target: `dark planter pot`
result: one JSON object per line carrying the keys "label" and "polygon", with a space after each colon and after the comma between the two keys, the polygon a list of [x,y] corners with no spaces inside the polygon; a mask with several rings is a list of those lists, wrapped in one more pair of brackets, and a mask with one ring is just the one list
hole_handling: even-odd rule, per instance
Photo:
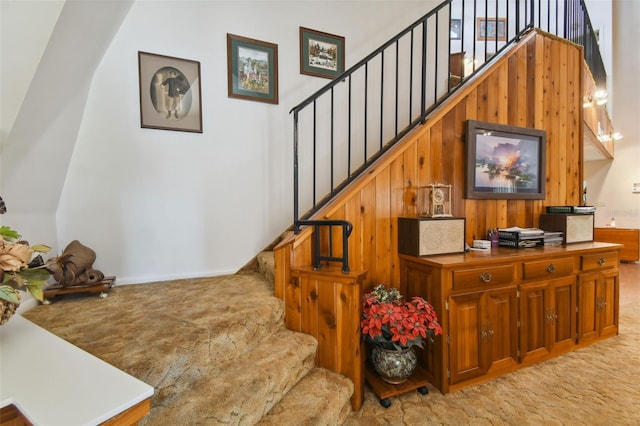
{"label": "dark planter pot", "polygon": [[399,384],[404,382],[412,375],[416,368],[417,364],[417,356],[411,347],[403,350],[391,350],[378,347],[374,347],[372,351],[371,358],[374,368],[380,377],[386,382],[392,384]]}

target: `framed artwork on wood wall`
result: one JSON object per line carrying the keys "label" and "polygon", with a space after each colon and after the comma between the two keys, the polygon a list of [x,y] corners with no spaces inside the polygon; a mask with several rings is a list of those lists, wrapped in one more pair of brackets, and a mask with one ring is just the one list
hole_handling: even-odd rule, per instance
{"label": "framed artwork on wood wall", "polygon": [[138,52],[139,74],[140,106],[141,127],[146,128],[194,132],[202,133],[202,118],[200,72],[200,62],[145,52]]}
{"label": "framed artwork on wood wall", "polygon": [[308,75],[333,79],[344,72],[345,60],[345,38],[340,36],[306,28],[300,27],[300,73]]}
{"label": "framed artwork on wood wall", "polygon": [[546,132],[542,130],[490,123],[471,120],[467,120],[466,137],[466,199],[545,199],[546,165]]}
{"label": "framed artwork on wood wall", "polygon": [[227,33],[228,91],[228,97],[274,104],[278,104],[278,45]]}
{"label": "framed artwork on wood wall", "polygon": [[506,18],[477,18],[477,40],[482,41],[506,41]]}

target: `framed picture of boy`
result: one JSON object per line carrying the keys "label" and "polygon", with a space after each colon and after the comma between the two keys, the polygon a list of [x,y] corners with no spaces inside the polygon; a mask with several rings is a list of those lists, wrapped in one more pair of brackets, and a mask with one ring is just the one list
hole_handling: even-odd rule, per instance
{"label": "framed picture of boy", "polygon": [[145,52],[138,52],[141,128],[148,128],[202,133],[201,89],[200,84],[200,62]]}

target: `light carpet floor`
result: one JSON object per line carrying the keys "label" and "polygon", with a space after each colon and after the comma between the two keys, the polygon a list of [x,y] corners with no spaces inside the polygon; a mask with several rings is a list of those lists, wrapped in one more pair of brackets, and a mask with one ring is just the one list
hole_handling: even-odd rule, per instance
{"label": "light carpet floor", "polygon": [[[391,399],[393,404],[386,409],[380,405],[376,396],[367,389],[363,408],[347,417],[345,425],[585,425],[640,425],[640,264],[621,264],[620,328],[618,336],[531,367],[525,368],[482,384],[444,395],[430,385],[428,396],[412,392]],[[211,311],[211,300],[202,299],[207,306],[199,306],[201,297],[187,291],[169,286],[171,292],[178,292],[175,297],[189,297],[190,311],[204,314]],[[56,325],[49,324],[46,329],[64,329],[73,322],[74,310],[70,305],[65,310],[65,314],[54,316]],[[111,317],[116,322],[130,323],[132,313],[137,312],[138,304],[126,314],[126,320],[122,322],[122,313],[103,310],[99,315]],[[179,412],[181,404],[171,405],[171,419],[190,418]],[[298,425],[301,417],[292,409],[285,424]],[[26,315],[35,319],[47,309],[41,307]],[[121,365],[120,367],[136,376],[141,373],[131,366]],[[213,285],[216,280],[229,280],[230,277],[218,277],[207,281]],[[156,424],[156,417],[150,416],[144,424]],[[96,335],[84,332],[85,338],[95,341]],[[56,303],[52,307],[62,308],[66,303]],[[50,321],[55,309],[45,315]],[[168,333],[175,340],[175,328]],[[153,331],[159,333],[162,326],[158,325]],[[162,390],[158,388],[157,398],[162,396]],[[91,342],[83,342],[91,349]],[[166,307],[171,313],[171,303]],[[303,411],[305,404],[298,404]]]}

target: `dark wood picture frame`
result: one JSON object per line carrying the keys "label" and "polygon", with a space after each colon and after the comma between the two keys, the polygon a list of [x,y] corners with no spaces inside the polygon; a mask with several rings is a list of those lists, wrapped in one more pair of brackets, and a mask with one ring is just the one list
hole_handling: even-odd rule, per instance
{"label": "dark wood picture frame", "polygon": [[231,34],[227,34],[228,97],[274,104],[278,104],[278,46],[275,44]]}
{"label": "dark wood picture frame", "polygon": [[141,128],[146,128],[192,132],[202,133],[202,117],[200,67],[200,62],[196,61],[139,51],[138,55],[139,75],[140,109]]}
{"label": "dark wood picture frame", "polygon": [[466,133],[466,199],[545,199],[546,165],[546,131],[542,130],[470,120],[467,120]]}
{"label": "dark wood picture frame", "polygon": [[300,73],[308,75],[332,79],[338,76],[344,72],[345,62],[345,38],[341,36],[327,33],[302,27],[299,28],[300,45]]}
{"label": "dark wood picture frame", "polygon": [[499,41],[506,41],[507,37],[506,30],[506,18],[488,18],[477,18],[477,41],[495,41],[496,39]]}

